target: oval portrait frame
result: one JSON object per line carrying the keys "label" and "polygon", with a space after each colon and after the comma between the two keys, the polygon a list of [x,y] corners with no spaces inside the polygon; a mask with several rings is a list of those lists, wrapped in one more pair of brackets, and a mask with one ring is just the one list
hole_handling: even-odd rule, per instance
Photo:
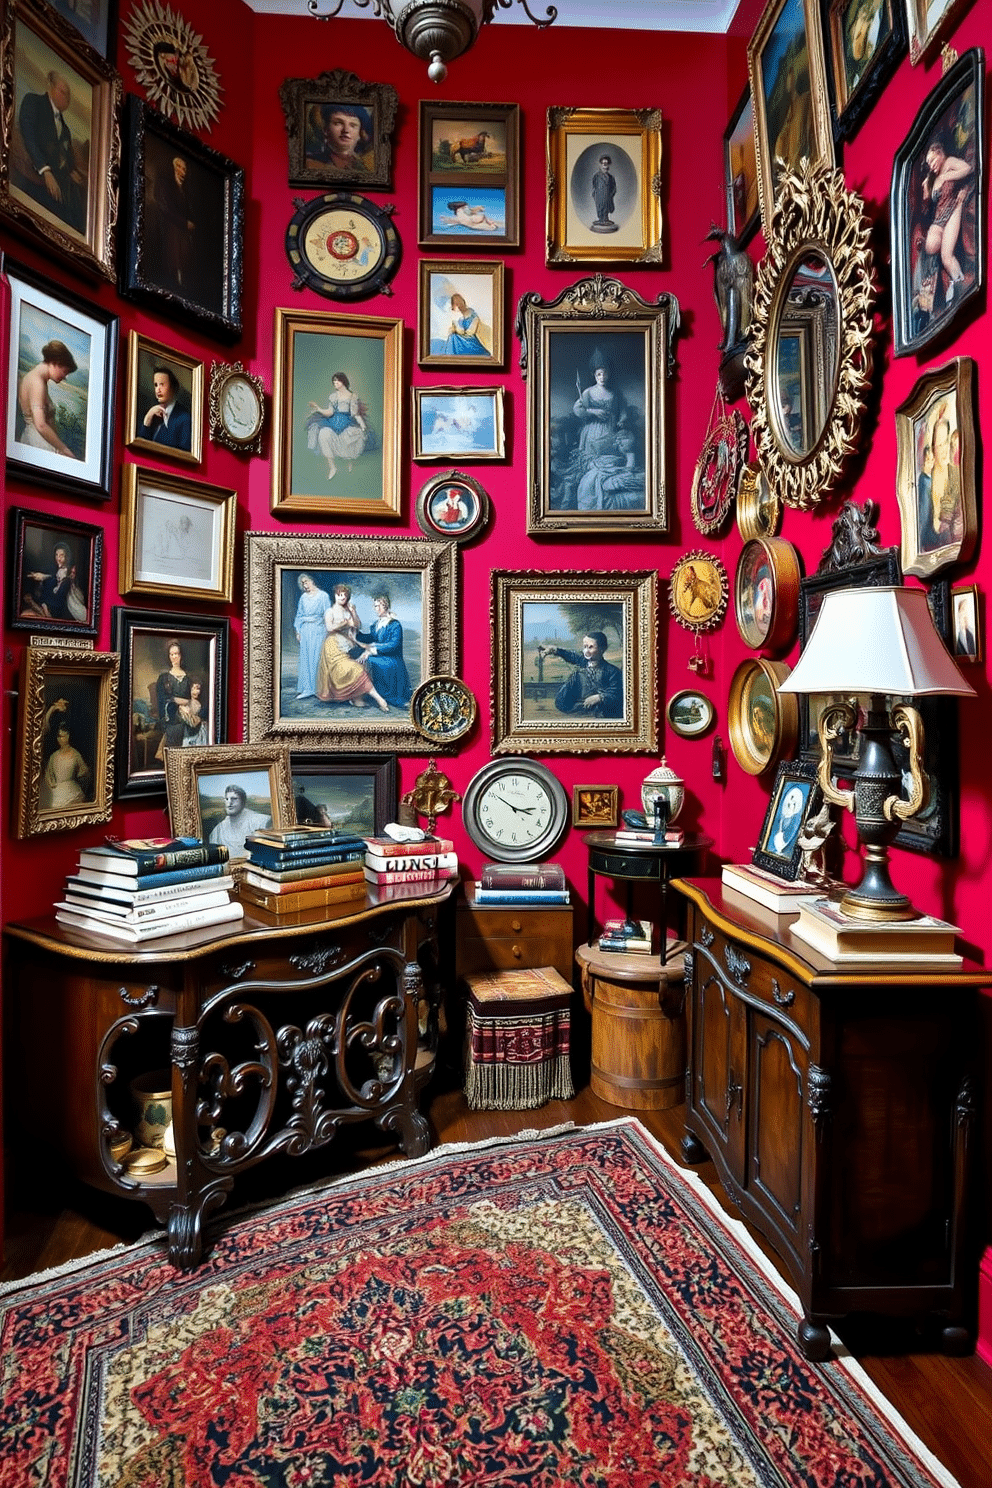
{"label": "oval portrait frame", "polygon": [[[742,662],[735,671],[730,686],[727,709],[728,732],[734,756],[745,773],[755,776],[767,774],[783,755],[792,755],[798,736],[798,700],[795,694],[777,692],[777,686],[790,675],[791,669],[787,663],[763,658],[753,658]],[[762,700],[767,702],[770,723],[766,739],[760,738],[753,724],[753,708],[760,689]]]}
{"label": "oval portrait frame", "polygon": [[[666,720],[672,731],[681,737],[691,739],[702,737],[713,726],[716,716],[715,707],[711,699],[696,688],[679,690],[669,700],[666,707]],[[685,714],[692,714],[692,709],[698,709],[700,715],[697,722],[693,715],[685,722]]]}
{"label": "oval portrait frame", "polygon": [[[735,615],[738,630],[744,644],[754,649],[785,650],[792,644],[797,632],[799,593],[801,570],[799,556],[795,548],[783,538],[758,538],[747,541],[740,553],[735,574],[734,593]],[[758,603],[758,587],[762,589],[762,604]]]}
{"label": "oval portrait frame", "polygon": [[[478,536],[488,523],[490,508],[489,496],[481,484],[457,469],[451,469],[433,476],[421,489],[417,497],[416,516],[421,530],[429,537],[452,541],[458,544],[466,543]],[[443,519],[446,504],[449,508],[453,499],[464,507],[464,516],[451,514],[453,519],[447,522]]]}
{"label": "oval portrait frame", "polygon": [[[697,634],[701,634],[715,629],[724,618],[729,598],[729,581],[727,571],[719,557],[703,550],[693,550],[681,556],[676,562],[669,581],[669,604],[672,615],[681,626]],[[705,570],[702,575],[692,570]]]}

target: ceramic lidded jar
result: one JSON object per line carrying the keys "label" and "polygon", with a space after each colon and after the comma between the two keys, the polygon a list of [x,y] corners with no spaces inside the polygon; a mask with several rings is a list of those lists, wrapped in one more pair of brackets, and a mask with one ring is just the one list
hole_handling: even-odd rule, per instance
{"label": "ceramic lidded jar", "polygon": [[667,805],[666,822],[670,825],[678,815],[684,802],[684,781],[667,764],[666,759],[663,755],[660,764],[654,768],[644,780],[641,787],[642,806],[649,826],[653,823],[655,800],[660,796]]}
{"label": "ceramic lidded jar", "polygon": [[172,1103],[171,1072],[166,1070],[140,1076],[131,1081],[131,1090],[135,1108],[136,1121],[134,1136],[142,1146],[162,1148],[166,1130],[172,1119]]}

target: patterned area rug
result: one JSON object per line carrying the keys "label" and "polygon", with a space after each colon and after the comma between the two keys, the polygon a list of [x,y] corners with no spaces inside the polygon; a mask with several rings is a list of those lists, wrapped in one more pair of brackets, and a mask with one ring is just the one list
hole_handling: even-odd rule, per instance
{"label": "patterned area rug", "polygon": [[216,1233],[208,1259],[190,1275],[171,1268],[159,1236],[7,1289],[0,1301],[0,1483],[6,1488],[335,1488],[349,1484],[525,1488],[793,1488],[930,1488],[954,1484],[848,1359],[809,1364],[794,1345],[796,1307],[738,1224],[726,1217],[698,1179],[672,1162],[636,1121],[456,1148],[370,1172],[238,1217]]}

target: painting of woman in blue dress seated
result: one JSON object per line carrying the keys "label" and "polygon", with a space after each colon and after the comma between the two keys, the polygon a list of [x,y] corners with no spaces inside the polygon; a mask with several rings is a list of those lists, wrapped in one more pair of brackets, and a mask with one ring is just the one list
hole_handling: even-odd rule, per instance
{"label": "painting of woman in blue dress seated", "polygon": [[350,472],[359,456],[374,447],[374,437],[368,427],[365,408],[351,388],[347,373],[337,371],[332,378],[333,386],[325,409],[311,401],[309,407],[311,411],[307,419],[307,440],[309,449],[324,456],[328,464],[327,480],[331,480],[337,474],[337,460],[346,461]]}
{"label": "painting of woman in blue dress seated", "polygon": [[559,416],[551,421],[549,437],[550,506],[552,510],[595,511],[646,511],[646,493],[640,413],[615,383],[611,360],[597,350],[590,359],[591,382],[583,389],[580,376],[576,373],[576,396],[570,418]]}
{"label": "painting of woman in blue dress seated", "polygon": [[479,337],[483,328],[480,318],[474,309],[468,306],[463,296],[456,292],[451,295],[450,303],[451,313],[451,325],[443,349],[445,355],[456,357],[469,356],[491,356],[490,350]]}
{"label": "painting of woman in blue dress seated", "polygon": [[358,630],[356,640],[362,654],[362,660],[375,689],[391,705],[404,708],[408,705],[412,695],[412,688],[403,654],[403,630],[401,622],[391,610],[391,600],[388,591],[380,590],[372,596],[376,618],[372,621],[368,631]]}

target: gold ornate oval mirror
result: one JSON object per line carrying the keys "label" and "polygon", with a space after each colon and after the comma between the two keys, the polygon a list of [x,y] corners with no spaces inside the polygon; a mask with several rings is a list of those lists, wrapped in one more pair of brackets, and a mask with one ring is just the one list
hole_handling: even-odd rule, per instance
{"label": "gold ornate oval mirror", "polygon": [[751,344],[745,359],[748,400],[753,411],[751,429],[760,463],[771,486],[787,505],[807,510],[823,499],[840,475],[844,461],[857,444],[865,392],[871,379],[873,278],[869,223],[859,196],[846,189],[842,171],[815,165],[784,169],[765,254],[758,267],[751,328]]}

